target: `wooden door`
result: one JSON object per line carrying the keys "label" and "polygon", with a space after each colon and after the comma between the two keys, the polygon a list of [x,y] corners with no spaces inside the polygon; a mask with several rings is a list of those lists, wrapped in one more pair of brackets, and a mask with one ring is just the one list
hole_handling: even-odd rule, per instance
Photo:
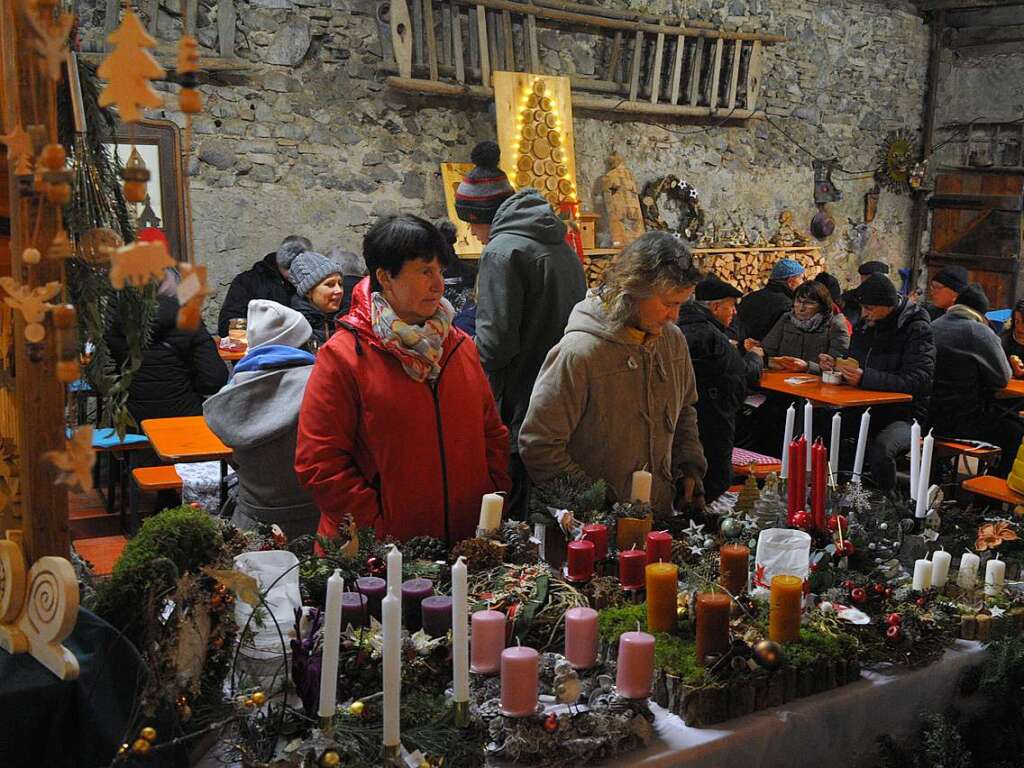
{"label": "wooden door", "polygon": [[1010,307],[1020,293],[1018,287],[1022,246],[1022,191],[1024,187],[1024,175],[959,172],[937,175],[934,195],[928,200],[933,212],[931,230],[931,247],[927,260],[929,280],[943,266],[960,265],[967,269],[970,281],[980,283],[985,290],[993,309]]}

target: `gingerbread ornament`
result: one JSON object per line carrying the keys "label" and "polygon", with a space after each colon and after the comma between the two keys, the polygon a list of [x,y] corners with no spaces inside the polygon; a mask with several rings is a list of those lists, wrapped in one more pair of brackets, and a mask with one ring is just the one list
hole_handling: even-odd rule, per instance
{"label": "gingerbread ornament", "polygon": [[164,79],[166,72],[147,50],[156,47],[156,40],[147,33],[137,15],[132,10],[126,10],[119,27],[107,37],[115,47],[96,71],[107,83],[99,97],[100,106],[116,105],[122,120],[126,122],[135,122],[143,117],[140,107],[156,108],[163,105],[163,98],[153,87],[150,81],[154,79]]}
{"label": "gingerbread ornament", "polygon": [[122,289],[128,284],[140,287],[151,281],[163,279],[163,269],[175,266],[175,261],[169,256],[165,244],[159,241],[151,242],[136,241],[117,249],[111,257],[111,267],[109,278],[112,286],[116,289]]}

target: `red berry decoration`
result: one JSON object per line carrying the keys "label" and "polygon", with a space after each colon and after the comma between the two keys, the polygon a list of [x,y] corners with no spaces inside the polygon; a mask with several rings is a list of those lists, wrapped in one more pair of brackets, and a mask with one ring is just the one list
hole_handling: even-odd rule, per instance
{"label": "red berry decoration", "polygon": [[798,511],[793,516],[793,525],[801,529],[805,529],[809,528],[812,522],[811,516],[805,511]]}
{"label": "red berry decoration", "polygon": [[843,555],[848,556],[852,556],[856,552],[856,548],[852,541],[847,539],[843,543],[841,550]]}
{"label": "red berry decoration", "polygon": [[915,602],[918,607],[924,607],[926,603],[925,597],[921,596],[923,597],[918,597]]}
{"label": "red berry decoration", "polygon": [[848,522],[846,516],[840,515],[832,515],[827,520],[827,526],[830,531],[837,531],[840,527],[844,532],[848,531]]}
{"label": "red berry decoration", "polygon": [[852,590],[856,584],[851,580],[848,579],[843,581],[841,585],[844,589],[848,590]]}
{"label": "red berry decoration", "polygon": [[893,612],[886,616],[886,623],[890,626],[900,626],[902,622],[902,616],[898,613]]}
{"label": "red berry decoration", "polygon": [[854,602],[859,604],[864,602],[867,597],[866,591],[862,588],[858,587],[851,590],[851,598]]}
{"label": "red berry decoration", "polygon": [[386,565],[382,559],[374,556],[367,558],[367,569],[371,575],[378,575],[384,573],[386,569]]}
{"label": "red berry decoration", "polygon": [[901,625],[890,625],[886,631],[886,636],[887,640],[894,642],[898,642],[901,637]]}
{"label": "red berry decoration", "polygon": [[876,583],[873,588],[876,594],[883,595],[885,594],[886,589],[885,585],[880,583]]}
{"label": "red berry decoration", "polygon": [[820,570],[820,564],[816,562],[814,562],[809,564],[809,569],[811,573],[816,572]]}
{"label": "red berry decoration", "polygon": [[891,598],[894,593],[894,589],[891,587],[886,587],[885,591],[885,595],[888,599],[890,596]]}
{"label": "red berry decoration", "polygon": [[557,731],[559,727],[558,717],[553,713],[547,715],[544,720],[543,727],[549,733],[553,733]]}

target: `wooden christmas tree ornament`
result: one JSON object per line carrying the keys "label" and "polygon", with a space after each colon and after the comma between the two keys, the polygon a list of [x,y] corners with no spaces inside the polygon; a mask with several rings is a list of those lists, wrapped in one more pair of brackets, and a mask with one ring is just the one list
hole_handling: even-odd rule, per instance
{"label": "wooden christmas tree ornament", "polygon": [[165,78],[166,72],[147,50],[156,47],[156,40],[147,34],[137,15],[130,8],[124,12],[121,25],[107,38],[115,47],[96,71],[107,83],[99,97],[100,106],[116,105],[122,120],[126,122],[136,122],[143,117],[140,107],[156,108],[163,105],[163,99],[151,84],[151,80]]}
{"label": "wooden christmas tree ornament", "polygon": [[41,172],[43,187],[48,201],[56,205],[65,205],[71,200],[71,183],[73,179],[73,173],[66,165],[66,152],[60,144],[51,143],[44,146],[35,165]]}
{"label": "wooden christmas tree ornament", "polygon": [[136,241],[116,250],[111,257],[111,267],[109,278],[112,286],[117,289],[123,289],[127,283],[139,287],[153,280],[163,279],[163,270],[168,267],[175,267],[175,262],[168,254],[167,249],[163,242],[144,242]]}
{"label": "wooden christmas tree ornament", "polygon": [[152,176],[136,147],[133,145],[128,161],[119,173],[124,181],[124,193],[127,201],[139,203],[144,202],[146,197],[146,185]]}
{"label": "wooden christmas tree ornament", "polygon": [[77,240],[77,253],[80,258],[92,264],[103,264],[109,261],[113,253],[124,244],[119,234],[110,228],[95,228],[86,231]]}
{"label": "wooden christmas tree ornament", "polygon": [[40,57],[40,69],[54,82],[61,80],[61,67],[67,56],[69,34],[74,26],[75,16],[71,13],[61,13],[55,19],[53,15],[54,4],[46,3],[37,3],[36,9],[26,14],[36,36],[33,46]]}
{"label": "wooden christmas tree ornament", "polygon": [[60,260],[68,258],[72,255],[73,251],[71,243],[64,229],[60,227],[50,244],[47,250],[47,259]]}

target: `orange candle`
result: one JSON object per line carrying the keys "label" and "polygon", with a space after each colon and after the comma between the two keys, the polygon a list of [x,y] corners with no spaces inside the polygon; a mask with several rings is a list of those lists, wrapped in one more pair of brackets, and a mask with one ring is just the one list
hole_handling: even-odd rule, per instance
{"label": "orange candle", "polygon": [[616,542],[619,550],[627,550],[635,546],[640,549],[644,548],[647,534],[652,530],[652,516],[648,515],[644,518],[630,518],[626,517],[618,518],[616,522]]}
{"label": "orange candle", "polygon": [[648,629],[651,632],[669,632],[675,627],[677,610],[678,571],[676,565],[669,563],[654,563],[645,567]]}
{"label": "orange candle", "polygon": [[801,606],[803,594],[803,582],[799,577],[788,575],[777,575],[772,578],[770,592],[770,616],[769,637],[774,642],[792,642],[798,640],[801,620]]}
{"label": "orange candle", "polygon": [[719,584],[733,596],[741,594],[747,586],[749,555],[749,548],[741,544],[727,544],[720,547],[720,573]]}
{"label": "orange candle", "polygon": [[698,593],[696,600],[696,654],[698,663],[703,665],[708,655],[720,656],[728,652],[730,645],[729,623],[732,599],[724,593],[711,592],[709,593]]}

